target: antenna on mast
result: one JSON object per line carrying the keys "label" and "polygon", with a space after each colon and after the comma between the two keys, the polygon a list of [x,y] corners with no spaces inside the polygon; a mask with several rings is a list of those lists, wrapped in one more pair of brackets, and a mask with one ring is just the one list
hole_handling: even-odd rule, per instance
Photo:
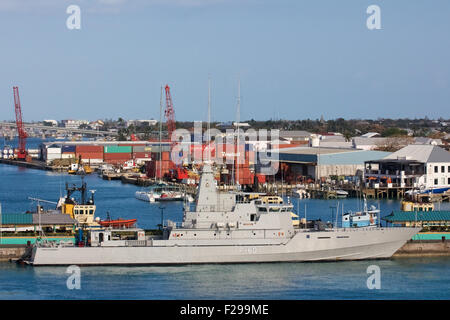
{"label": "antenna on mast", "polygon": [[210,162],[210,155],[211,151],[210,146],[211,138],[210,134],[211,108],[211,79],[209,75],[208,77],[208,113],[207,132],[207,145],[208,149],[207,158],[208,162]]}
{"label": "antenna on mast", "polygon": [[236,160],[237,164],[236,177],[237,183],[239,186],[239,175],[240,155],[240,77],[238,77],[238,88],[237,107],[237,113],[236,118],[237,124],[236,122],[237,130],[237,156]]}

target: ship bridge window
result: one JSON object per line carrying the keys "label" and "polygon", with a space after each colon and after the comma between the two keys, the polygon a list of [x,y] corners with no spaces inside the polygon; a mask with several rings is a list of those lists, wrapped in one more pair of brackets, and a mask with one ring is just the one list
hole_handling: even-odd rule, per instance
{"label": "ship bridge window", "polygon": [[278,207],[270,207],[269,210],[271,212],[279,212],[280,210],[280,208]]}
{"label": "ship bridge window", "polygon": [[267,212],[267,208],[263,207],[259,207],[258,210],[260,212]]}
{"label": "ship bridge window", "polygon": [[287,208],[281,208],[281,212],[286,212],[287,210]]}
{"label": "ship bridge window", "polygon": [[92,215],[93,215],[94,211],[95,210],[89,210],[89,214]]}

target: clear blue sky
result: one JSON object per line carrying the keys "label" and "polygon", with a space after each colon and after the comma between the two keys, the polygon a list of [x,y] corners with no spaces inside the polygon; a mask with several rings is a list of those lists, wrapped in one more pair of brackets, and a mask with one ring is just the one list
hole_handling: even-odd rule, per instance
{"label": "clear blue sky", "polygon": [[[233,120],[236,114],[237,78],[241,77],[241,119],[263,120],[272,118],[295,119],[338,118],[418,117],[450,118],[450,0],[417,1],[353,0],[294,0],[290,1],[248,0],[41,0],[0,0],[0,120],[14,118],[12,85],[19,85],[25,121],[49,119],[159,118],[160,84],[171,84],[176,120],[206,120],[208,74],[212,79],[212,119],[218,121]],[[382,30],[368,30],[366,26],[366,8],[372,4],[380,5]],[[68,4],[78,4],[81,8],[81,30],[67,30],[66,25]]]}

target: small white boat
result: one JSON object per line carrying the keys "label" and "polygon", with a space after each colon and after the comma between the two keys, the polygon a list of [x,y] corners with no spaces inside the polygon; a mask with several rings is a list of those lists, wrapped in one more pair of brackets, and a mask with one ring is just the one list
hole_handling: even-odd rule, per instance
{"label": "small white boat", "polygon": [[136,191],[135,197],[140,200],[149,202],[164,201],[181,201],[186,200],[192,203],[193,199],[190,195],[186,195],[179,187],[167,185],[162,183],[157,185],[150,187],[150,189],[146,191]]}
{"label": "small white boat", "polygon": [[339,190],[341,189],[337,190],[336,191],[336,196],[339,198],[346,198],[348,196],[348,192],[343,190]]}

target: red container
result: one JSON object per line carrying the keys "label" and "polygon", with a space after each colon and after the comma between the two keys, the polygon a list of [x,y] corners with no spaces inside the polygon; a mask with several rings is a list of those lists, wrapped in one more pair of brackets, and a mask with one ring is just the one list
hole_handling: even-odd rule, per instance
{"label": "red container", "polygon": [[104,156],[104,160],[120,160],[124,159],[128,160],[132,159],[131,153],[104,153],[103,158]]}
{"label": "red container", "polygon": [[76,158],[79,158],[80,154],[82,158],[83,159],[103,159],[103,152],[98,153],[88,152],[79,152],[77,153],[76,154]]}
{"label": "red container", "polygon": [[148,159],[152,158],[151,153],[149,152],[134,152],[133,154],[133,158],[137,159],[140,158],[150,158]]}
{"label": "red container", "polygon": [[76,153],[103,153],[103,146],[84,145],[77,145],[76,148]]}
{"label": "red container", "polygon": [[111,164],[122,164],[129,160],[130,159],[107,159],[109,160],[104,160],[104,162]]}
{"label": "red container", "polygon": [[165,161],[170,160],[170,152],[166,151],[164,152],[162,152],[162,160]]}

